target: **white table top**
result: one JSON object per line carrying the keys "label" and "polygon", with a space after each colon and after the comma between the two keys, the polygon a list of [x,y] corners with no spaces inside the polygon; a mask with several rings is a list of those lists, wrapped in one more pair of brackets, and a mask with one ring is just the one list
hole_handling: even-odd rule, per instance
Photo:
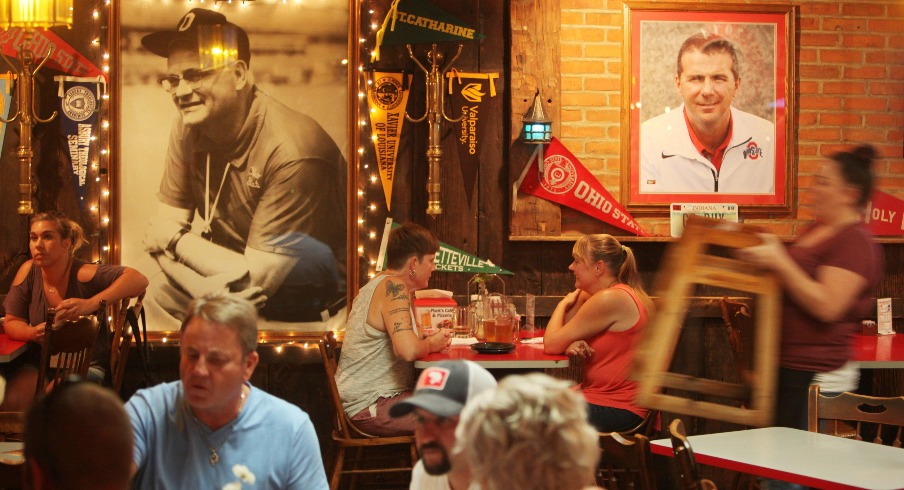
{"label": "white table top", "polygon": [[[825,489],[859,488],[883,490],[904,488],[904,448],[897,448],[794,429],[778,427],[772,427],[731,432],[701,435],[688,437],[698,463]],[[671,442],[667,439],[651,441],[653,453],[672,455]]]}
{"label": "white table top", "polygon": [[23,447],[23,442],[8,442],[4,441],[0,443],[0,460],[2,460],[8,464],[16,464],[24,462]]}

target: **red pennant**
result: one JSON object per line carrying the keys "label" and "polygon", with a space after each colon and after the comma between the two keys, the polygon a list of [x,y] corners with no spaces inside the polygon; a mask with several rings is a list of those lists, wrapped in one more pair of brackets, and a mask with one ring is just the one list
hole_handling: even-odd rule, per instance
{"label": "red pennant", "polygon": [[[37,58],[43,58],[48,51],[49,47],[53,46],[54,50],[49,60],[47,60],[46,66],[78,77],[93,77],[102,76],[109,81],[107,75],[87,58],[77,51],[65,41],[50,30],[42,29],[35,32],[34,37],[28,47],[34,52]],[[20,28],[13,28],[4,31],[0,30],[0,42],[3,54],[15,58],[17,54],[17,49],[24,41],[24,30]]]}
{"label": "red pennant", "polygon": [[904,201],[880,190],[874,188],[871,199],[867,205],[866,222],[870,231],[875,235],[904,235]]}
{"label": "red pennant", "polygon": [[544,158],[544,174],[541,182],[538,167],[531,165],[518,191],[534,195],[579,211],[612,225],[640,236],[648,236],[634,219],[613,197],[591,173],[557,139],[553,138]]}

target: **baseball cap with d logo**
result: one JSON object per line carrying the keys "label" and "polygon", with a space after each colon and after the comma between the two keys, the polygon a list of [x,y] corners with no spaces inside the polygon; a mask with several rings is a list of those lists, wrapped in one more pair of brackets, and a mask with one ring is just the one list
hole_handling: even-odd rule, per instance
{"label": "baseball cap with d logo", "polygon": [[184,15],[179,21],[174,30],[166,30],[154,32],[143,37],[141,41],[143,46],[151,52],[159,56],[168,57],[172,49],[177,46],[187,46],[198,47],[202,62],[201,69],[219,65],[222,60],[216,60],[213,54],[205,53],[211,47],[218,47],[223,54],[232,61],[239,60],[244,61],[247,66],[250,62],[250,47],[247,33],[240,27],[227,21],[225,15],[215,11],[199,8],[194,8]]}

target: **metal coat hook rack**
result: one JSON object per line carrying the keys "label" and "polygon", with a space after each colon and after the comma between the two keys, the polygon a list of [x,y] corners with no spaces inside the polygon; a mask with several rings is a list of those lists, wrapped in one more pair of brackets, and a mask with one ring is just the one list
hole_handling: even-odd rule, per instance
{"label": "metal coat hook rack", "polygon": [[441,164],[443,153],[441,138],[442,120],[454,123],[461,121],[463,117],[451,118],[445,114],[444,99],[444,76],[461,53],[463,45],[459,44],[455,56],[448,62],[444,68],[439,69],[444,55],[438,51],[437,44],[432,44],[432,49],[426,54],[431,66],[429,70],[416,58],[409,43],[407,49],[410,57],[426,75],[426,105],[424,115],[419,118],[412,118],[406,111],[406,119],[413,123],[419,123],[427,120],[429,126],[427,155],[429,166],[429,171],[427,187],[428,199],[427,214],[431,216],[442,214],[441,197]]}

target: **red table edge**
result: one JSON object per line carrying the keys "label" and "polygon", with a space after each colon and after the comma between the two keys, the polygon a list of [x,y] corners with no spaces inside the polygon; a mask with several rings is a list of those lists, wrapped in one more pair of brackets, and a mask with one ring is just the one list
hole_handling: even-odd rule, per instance
{"label": "red table edge", "polygon": [[[752,475],[781,480],[788,482],[830,490],[839,489],[858,489],[862,487],[852,486],[820,479],[763,467],[714,456],[694,453],[697,463]],[[651,451],[655,454],[670,457],[674,457],[670,439],[650,440]]]}

